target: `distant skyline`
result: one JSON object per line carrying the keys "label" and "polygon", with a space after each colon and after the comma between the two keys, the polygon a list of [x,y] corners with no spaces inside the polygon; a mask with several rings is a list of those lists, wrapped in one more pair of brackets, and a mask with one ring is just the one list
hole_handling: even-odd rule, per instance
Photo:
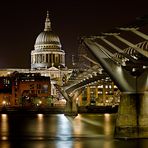
{"label": "distant skyline", "polygon": [[111,1],[106,0],[102,1],[98,0],[51,0],[45,0],[15,1],[11,1],[1,2],[0,9],[0,59],[0,68],[30,68],[30,53],[34,46],[35,41],[40,32],[42,32],[44,28],[44,23],[46,16],[46,11],[49,11],[50,18],[53,31],[58,35],[61,41],[62,46],[66,53],[66,64],[67,60],[71,60],[71,55],[75,54],[78,46],[78,37],[86,35],[95,35],[101,32],[107,31],[123,24],[129,23],[133,21],[138,17],[148,14],[148,4],[147,0],[109,0]]}

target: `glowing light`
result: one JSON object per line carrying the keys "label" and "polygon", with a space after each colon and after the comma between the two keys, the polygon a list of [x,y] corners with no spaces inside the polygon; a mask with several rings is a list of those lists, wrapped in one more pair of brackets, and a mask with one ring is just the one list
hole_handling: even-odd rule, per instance
{"label": "glowing light", "polygon": [[109,120],[108,119],[110,118],[110,114],[106,113],[105,115],[104,113],[105,119]]}
{"label": "glowing light", "polygon": [[116,84],[115,86],[114,84],[114,88],[117,88]]}
{"label": "glowing light", "polygon": [[112,88],[111,84],[110,86],[109,84],[109,88]]}
{"label": "glowing light", "polygon": [[108,88],[108,85],[105,85],[105,88]]}
{"label": "glowing light", "polygon": [[6,101],[5,100],[1,102],[3,103],[1,104],[6,105]]}
{"label": "glowing light", "polygon": [[116,71],[117,69],[117,73],[121,74],[122,73],[122,69],[121,66],[117,66]]}
{"label": "glowing light", "polygon": [[4,136],[2,136],[1,140],[8,140],[8,137]]}
{"label": "glowing light", "polygon": [[103,85],[99,85],[98,88],[103,88]]}
{"label": "glowing light", "polygon": [[136,70],[136,68],[132,68],[132,71],[135,72]]}
{"label": "glowing light", "polygon": [[6,120],[7,116],[7,114],[2,114],[2,118]]}
{"label": "glowing light", "polygon": [[39,119],[43,119],[43,114],[37,114],[38,118]]}
{"label": "glowing light", "polygon": [[148,66],[143,65],[143,69],[146,69]]}

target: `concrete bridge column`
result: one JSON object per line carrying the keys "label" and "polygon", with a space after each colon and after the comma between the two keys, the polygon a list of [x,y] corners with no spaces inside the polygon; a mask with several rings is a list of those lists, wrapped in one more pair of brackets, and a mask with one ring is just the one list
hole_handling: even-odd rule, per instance
{"label": "concrete bridge column", "polygon": [[77,116],[78,112],[77,110],[76,99],[82,91],[80,90],[74,93],[73,96],[69,96],[67,92],[63,89],[61,89],[61,87],[59,85],[55,84],[54,86],[57,88],[64,97],[66,100],[65,115],[68,116]]}
{"label": "concrete bridge column", "polygon": [[139,138],[147,138],[148,136],[148,91],[140,94],[139,95],[139,113],[138,117],[139,129]]}
{"label": "concrete bridge column", "polygon": [[118,112],[115,129],[115,138],[147,138],[148,136],[148,106],[147,108],[148,102],[148,91],[147,93],[135,94],[123,94],[121,98],[121,101],[119,107]]}
{"label": "concrete bridge column", "polygon": [[66,103],[65,112],[64,114],[67,116],[77,116],[78,112],[76,101],[76,99],[72,99],[71,101],[67,101]]}
{"label": "concrete bridge column", "polygon": [[148,69],[144,69],[146,70],[137,78],[137,88],[138,92],[137,92],[139,96],[138,109],[138,116],[139,132],[139,138],[148,138]]}
{"label": "concrete bridge column", "polygon": [[65,111],[66,113],[70,113],[72,110],[72,102],[67,100],[66,103]]}
{"label": "concrete bridge column", "polygon": [[137,123],[138,125],[137,114],[137,95],[135,94],[129,94],[123,93],[121,96],[120,105],[119,103],[118,113],[116,121],[115,130],[115,138],[137,138],[138,136],[138,128]]}
{"label": "concrete bridge column", "polygon": [[65,115],[69,116],[73,116],[74,117],[78,115],[78,111],[77,98],[78,98],[81,93],[82,95],[82,90],[84,89],[80,89],[78,90],[74,92],[73,91],[73,96],[70,97],[69,95],[69,99],[67,99],[65,111]]}

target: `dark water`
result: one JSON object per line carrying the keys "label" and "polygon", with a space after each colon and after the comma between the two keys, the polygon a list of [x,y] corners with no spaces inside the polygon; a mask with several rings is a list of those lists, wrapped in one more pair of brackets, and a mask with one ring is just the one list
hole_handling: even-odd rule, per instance
{"label": "dark water", "polygon": [[41,114],[33,115],[10,115],[2,114],[0,117],[0,148],[12,148],[10,147],[19,148],[23,148],[21,147],[28,148],[148,148],[148,139],[128,140],[119,140],[113,138],[114,129],[116,114],[79,114],[75,119],[65,117],[63,114],[59,114],[45,115]]}

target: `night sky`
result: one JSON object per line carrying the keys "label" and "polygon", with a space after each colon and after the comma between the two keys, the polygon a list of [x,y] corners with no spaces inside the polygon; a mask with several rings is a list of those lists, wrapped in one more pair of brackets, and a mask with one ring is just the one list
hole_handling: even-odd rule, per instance
{"label": "night sky", "polygon": [[78,37],[85,35],[95,35],[109,30],[113,28],[132,21],[137,17],[139,17],[148,14],[148,0],[86,0],[35,0],[37,1],[31,0],[30,1],[24,0],[16,1],[1,1],[0,6],[0,68],[30,68],[30,52],[34,47],[35,40],[39,33],[43,31],[44,27],[44,23],[46,16],[46,11],[49,10],[50,19],[53,31],[59,36],[62,44],[62,46],[66,53],[66,57],[67,61],[71,59],[71,55],[76,53],[78,45]]}

